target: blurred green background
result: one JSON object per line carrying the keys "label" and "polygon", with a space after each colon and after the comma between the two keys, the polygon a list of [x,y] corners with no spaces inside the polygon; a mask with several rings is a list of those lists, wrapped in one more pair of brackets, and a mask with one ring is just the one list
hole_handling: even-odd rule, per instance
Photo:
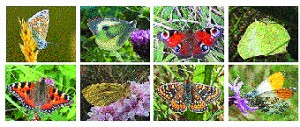
{"label": "blurred green background", "polygon": [[224,115],[224,111],[223,107],[224,101],[224,67],[216,65],[217,66],[207,65],[208,66],[203,65],[199,65],[195,66],[191,65],[155,65],[154,68],[154,90],[155,90],[161,85],[169,83],[177,82],[181,82],[185,83],[187,80],[193,83],[202,83],[208,85],[214,86],[218,88],[222,91],[221,97],[213,104],[209,104],[208,108],[205,112],[201,113],[196,113],[192,112],[188,109],[182,113],[175,113],[169,108],[169,104],[162,99],[158,94],[156,90],[154,93],[153,109],[154,111],[154,121],[176,121],[174,120],[182,121],[223,121]]}
{"label": "blurred green background", "polygon": [[84,62],[119,62],[117,61],[124,62],[136,62],[151,61],[148,59],[144,59],[139,57],[133,50],[132,45],[130,41],[126,41],[124,46],[120,49],[118,51],[114,52],[103,50],[98,48],[98,46],[95,42],[94,36],[90,30],[87,24],[89,19],[102,18],[114,18],[127,21],[129,22],[135,20],[137,21],[137,29],[144,30],[150,29],[150,8],[145,6],[81,6],[80,13],[81,17],[80,18],[80,24],[81,34],[80,38],[81,48],[81,61]]}
{"label": "blurred green background", "polygon": [[48,42],[52,42],[47,48],[39,52],[37,62],[76,62],[76,43],[75,39],[76,33],[75,35],[76,23],[76,7],[67,7],[69,6],[62,7],[42,6],[38,7],[36,6],[28,7],[20,6],[16,7],[12,6],[8,6],[6,9],[6,23],[7,21],[6,30],[6,62],[25,62],[25,59],[18,44],[23,44],[22,40],[20,36],[21,28],[18,18],[26,21],[38,12],[45,9],[49,10],[50,17],[48,33],[46,39]]}
{"label": "blurred green background", "polygon": [[[34,119],[35,112],[39,115],[41,121],[76,121],[76,65],[33,65],[29,66],[19,65],[5,65],[5,89],[6,87],[5,94],[5,115],[7,121],[17,121],[30,120]],[[71,106],[67,107],[59,108],[50,114],[46,113],[36,112],[29,110],[25,110],[23,106],[16,97],[12,96],[7,90],[8,85],[17,82],[27,82],[25,81],[34,82],[38,82],[41,77],[47,77],[51,78],[58,89],[72,97],[74,102]]]}
{"label": "blurred green background", "polygon": [[[264,6],[256,7],[252,7],[229,7],[229,61],[242,62],[256,62],[254,61],[265,62],[293,62],[298,61],[298,6],[287,6],[283,7],[277,6],[268,7]],[[269,56],[258,56],[243,60],[237,51],[237,46],[249,25],[255,21],[263,21],[267,19],[270,21],[274,21],[278,23],[284,27],[288,32],[291,38],[287,48],[287,53],[278,54]]]}
{"label": "blurred green background", "polygon": [[[154,6],[154,27],[153,31],[154,39],[154,61],[159,62],[167,62],[172,61],[177,62],[182,60],[178,58],[175,54],[173,54],[171,50],[165,46],[163,42],[158,41],[157,35],[159,32],[163,32],[167,30],[181,30],[185,31],[190,29],[194,31],[199,30],[206,28],[211,28],[215,27],[223,29],[224,23],[224,7],[193,6]],[[218,42],[213,45],[209,54],[207,54],[202,60],[198,59],[190,59],[189,61],[197,62],[201,61],[205,61],[214,62],[223,61],[224,57],[224,39],[225,38],[221,37]]]}
{"label": "blurred green background", "polygon": [[[248,93],[249,92],[256,89],[257,86],[271,75],[279,71],[285,72],[285,79],[284,83],[283,88],[288,88],[293,87],[297,89],[298,92],[298,67],[299,66],[293,65],[258,65],[246,66],[242,65],[244,66],[230,66],[229,75],[229,82],[232,84],[237,77],[240,76],[240,80],[244,83],[240,90],[241,96]],[[272,114],[270,115],[259,110],[249,114],[249,116],[242,115],[241,111],[234,105],[230,106],[229,109],[229,120],[236,121],[247,120],[266,121],[297,121],[298,119],[298,93],[297,91],[296,94],[290,99],[289,99],[292,103],[294,105],[281,114]],[[233,93],[229,88],[229,95],[233,95]]]}

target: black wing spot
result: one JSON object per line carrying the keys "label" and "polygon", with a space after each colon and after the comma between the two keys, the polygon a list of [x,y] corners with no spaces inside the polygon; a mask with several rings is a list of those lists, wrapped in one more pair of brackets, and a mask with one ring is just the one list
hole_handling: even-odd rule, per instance
{"label": "black wing spot", "polygon": [[68,100],[68,98],[65,94],[64,99],[67,100]]}
{"label": "black wing spot", "polygon": [[32,84],[30,83],[28,83],[28,87],[30,88]]}
{"label": "black wing spot", "polygon": [[15,86],[12,87],[17,88],[18,88],[18,84],[14,83],[16,84],[12,84]]}
{"label": "black wing spot", "polygon": [[56,89],[54,87],[52,93],[55,93],[56,91]]}
{"label": "black wing spot", "polygon": [[61,91],[58,91],[58,96],[61,97],[62,93]]}
{"label": "black wing spot", "polygon": [[24,88],[26,84],[26,82],[22,82],[21,84],[21,88]]}
{"label": "black wing spot", "polygon": [[51,95],[51,100],[54,100],[54,95]]}
{"label": "black wing spot", "polygon": [[106,31],[109,29],[109,26],[103,26],[102,29]]}
{"label": "black wing spot", "polygon": [[27,95],[30,94],[30,90],[27,90],[26,93]]}

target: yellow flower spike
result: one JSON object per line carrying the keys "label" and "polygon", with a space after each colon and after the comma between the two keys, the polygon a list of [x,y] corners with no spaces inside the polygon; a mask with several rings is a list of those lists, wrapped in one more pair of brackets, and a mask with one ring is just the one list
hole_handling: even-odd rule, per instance
{"label": "yellow flower spike", "polygon": [[22,19],[21,21],[19,20],[21,27],[21,32],[20,36],[23,41],[23,45],[21,44],[19,44],[22,52],[23,53],[25,57],[25,61],[28,62],[37,62],[37,60],[38,50],[36,50],[37,46],[37,45],[33,37],[32,38],[32,33],[29,28],[28,25],[29,24]]}

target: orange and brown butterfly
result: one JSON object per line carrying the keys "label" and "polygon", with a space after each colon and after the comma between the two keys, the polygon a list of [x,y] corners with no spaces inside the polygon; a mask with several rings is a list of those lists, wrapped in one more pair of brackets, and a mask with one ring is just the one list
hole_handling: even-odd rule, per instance
{"label": "orange and brown butterfly", "polygon": [[120,99],[125,97],[129,96],[130,92],[130,84],[131,83],[127,82],[122,85],[123,84],[113,83],[102,83],[92,84],[86,87],[81,91],[83,96],[91,105],[103,107],[115,102]]}
{"label": "orange and brown butterfly", "polygon": [[[293,97],[294,96],[296,92],[296,88],[283,88],[284,81],[285,77],[285,73],[283,72],[276,72],[263,81],[256,89],[247,93],[246,97],[250,102],[251,106],[256,106],[264,110],[262,111],[270,112],[269,108],[270,109],[272,109],[274,113],[275,112],[280,112],[289,106],[288,102],[286,100]],[[273,110],[275,109],[276,111]]]}

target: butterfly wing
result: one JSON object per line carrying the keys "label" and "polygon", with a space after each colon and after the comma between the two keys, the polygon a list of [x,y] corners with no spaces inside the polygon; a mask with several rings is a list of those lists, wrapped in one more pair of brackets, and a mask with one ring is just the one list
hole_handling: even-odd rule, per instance
{"label": "butterfly wing", "polygon": [[46,100],[41,107],[40,106],[41,111],[45,112],[50,113],[55,110],[61,107],[68,106],[74,103],[74,102],[70,96],[66,94],[54,87],[47,84],[49,88],[48,87],[47,93]]}
{"label": "butterfly wing", "polygon": [[34,88],[36,84],[31,82],[20,82],[16,83],[13,83],[8,86],[8,92],[10,93],[17,98],[26,109],[35,109],[36,107],[36,105],[34,101],[31,97],[31,96],[33,93],[33,88]]}
{"label": "butterfly wing", "polygon": [[131,34],[136,28],[136,21],[129,22],[121,20],[118,20],[110,18],[95,18],[97,19],[90,20],[88,23],[89,28],[94,35],[96,36],[95,40],[97,45],[102,49],[106,50],[113,51],[117,50],[122,47],[129,38],[129,37]]}
{"label": "butterfly wing", "polygon": [[28,19],[29,28],[30,28],[33,33],[35,38],[37,38],[41,40],[46,40],[47,35],[49,26],[49,10],[44,10],[37,12],[35,15]]}
{"label": "butterfly wing", "polygon": [[271,91],[278,89],[281,89],[284,83],[284,73],[282,72],[277,72],[273,74],[266,79],[261,83],[259,84],[255,90],[248,93],[247,95],[249,98],[252,97],[257,96],[255,95],[261,94],[266,92]]}
{"label": "butterfly wing", "polygon": [[127,97],[129,94],[129,85],[128,83],[123,85],[115,83],[102,83],[98,84],[93,84],[86,87],[82,90],[82,93],[85,99],[91,104],[97,106],[105,106],[110,104],[114,102],[123,97]]}
{"label": "butterfly wing", "polygon": [[270,114],[277,113],[275,114],[280,113],[286,110],[291,104],[287,99],[292,98],[296,91],[292,88],[282,88],[280,89],[274,90],[265,92],[261,94],[256,95],[255,97],[249,98],[248,98],[251,105],[254,106],[259,107],[263,112],[267,112]]}
{"label": "butterfly wing", "polygon": [[218,88],[211,86],[201,84],[197,84],[193,86],[191,86],[191,102],[189,107],[192,112],[201,113],[205,111],[207,109],[208,105],[209,104],[217,100],[221,96],[221,92]]}
{"label": "butterfly wing", "polygon": [[[180,31],[172,30],[158,33],[158,37],[160,41],[163,41],[166,46],[172,49],[172,52],[176,55],[181,58],[192,58],[190,57],[197,58],[202,58],[207,54],[209,53],[211,47],[215,40],[215,36],[219,36],[220,32],[220,30],[216,29],[210,29],[208,34],[207,30],[202,30],[196,31],[194,34],[192,30],[188,30],[184,32]],[[211,32],[215,32],[212,36]]]}
{"label": "butterfly wing", "polygon": [[183,84],[179,83],[172,83],[168,84],[162,85],[157,88],[158,95],[163,98],[163,99],[169,103],[169,107],[175,112],[182,112],[186,111],[187,107],[186,97],[185,96],[185,92]]}

